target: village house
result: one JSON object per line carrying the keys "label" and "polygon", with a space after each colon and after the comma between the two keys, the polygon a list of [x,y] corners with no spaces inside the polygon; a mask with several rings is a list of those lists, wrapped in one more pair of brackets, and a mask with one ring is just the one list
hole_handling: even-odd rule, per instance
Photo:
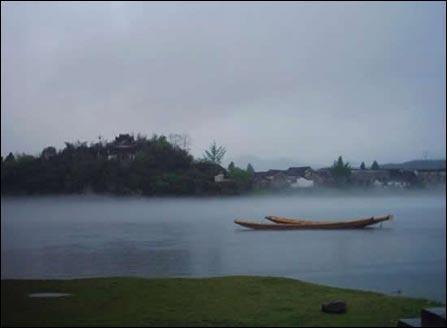
{"label": "village house", "polygon": [[390,182],[390,174],[389,170],[372,170],[352,169],[351,172],[350,183],[355,186],[381,186],[386,185],[389,180]]}
{"label": "village house", "polygon": [[[407,188],[417,186],[421,186],[425,187],[434,186],[445,185],[445,169],[439,170],[424,170],[414,171],[398,169],[383,169],[379,170],[357,169],[351,169],[351,176],[346,180],[350,185],[360,187],[401,188]],[[336,181],[331,172],[331,168],[323,168],[318,170],[314,170],[309,167],[292,167],[286,170],[270,170],[262,172],[255,172],[253,180],[253,187],[260,189],[301,188],[324,187],[332,187],[336,185]]]}
{"label": "village house", "polygon": [[225,176],[223,172],[222,172],[218,174],[214,177],[214,178],[215,183],[223,183],[228,182],[233,180],[226,178],[225,177]]}
{"label": "village house", "polygon": [[287,176],[280,170],[275,170],[271,169],[271,170],[263,172],[255,172],[253,178],[253,186],[258,189],[273,188],[277,188],[284,185],[288,185]]}
{"label": "village house", "polygon": [[445,170],[429,170],[415,171],[399,169],[369,170],[357,170],[353,169],[351,176],[351,184],[358,186],[394,187],[405,188],[416,186],[432,186],[441,184],[445,184]]}
{"label": "village house", "polygon": [[306,166],[307,167],[291,167],[286,170],[270,170],[263,172],[255,172],[253,180],[253,184],[255,188],[263,189],[268,188],[277,189],[289,187],[296,188],[307,188],[313,186],[313,181],[308,178],[309,175],[312,170],[310,167]]}
{"label": "village house", "polygon": [[407,170],[397,169],[391,169],[389,170],[390,174],[390,179],[387,183],[387,186],[395,187],[406,188],[413,186],[417,184],[417,177],[415,173],[415,172]]}
{"label": "village house", "polygon": [[117,137],[116,137],[109,149],[108,155],[108,159],[118,159],[122,161],[129,160],[134,160],[135,156],[137,150],[135,142],[134,137],[127,134],[121,134]]}
{"label": "village house", "polygon": [[307,171],[305,177],[309,180],[313,181],[315,187],[330,187],[335,186],[336,183],[334,178],[329,168],[322,168],[320,169],[315,171],[313,170]]}
{"label": "village house", "polygon": [[445,169],[440,169],[436,170],[418,170],[414,171],[414,175],[415,175],[417,181],[423,186],[436,186],[445,185],[446,183],[446,173]]}
{"label": "village house", "polygon": [[314,181],[312,180],[301,177],[300,177],[295,180],[297,181],[292,183],[289,185],[293,188],[309,188],[314,187]]}
{"label": "village house", "polygon": [[314,186],[314,181],[310,178],[313,170],[308,166],[304,166],[306,167],[290,167],[287,171],[286,169],[285,173],[287,176],[290,186],[290,187],[295,188],[309,188]]}

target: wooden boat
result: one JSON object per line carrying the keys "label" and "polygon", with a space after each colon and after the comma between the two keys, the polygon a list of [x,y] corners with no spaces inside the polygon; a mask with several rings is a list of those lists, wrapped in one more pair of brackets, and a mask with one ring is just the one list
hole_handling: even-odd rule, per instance
{"label": "wooden boat", "polygon": [[316,221],[297,219],[292,219],[283,217],[273,216],[266,216],[265,218],[275,223],[282,224],[287,224],[310,225],[333,226],[343,228],[347,227],[348,228],[362,228],[366,226],[379,223],[388,220],[392,219],[393,215],[389,215],[385,216],[367,218],[363,218],[354,220],[346,221],[337,221],[333,220],[329,221]]}
{"label": "wooden boat", "polygon": [[381,222],[392,219],[392,215],[368,218],[346,221],[320,221],[300,220],[274,216],[267,216],[266,218],[275,223],[261,223],[245,221],[237,219],[234,222],[239,225],[249,228],[255,229],[272,230],[294,230],[317,229],[358,229]]}
{"label": "wooden boat", "polygon": [[251,228],[251,229],[268,230],[298,230],[307,229],[301,225],[293,224],[284,224],[266,223],[262,223],[245,221],[237,219],[233,222],[244,227]]}

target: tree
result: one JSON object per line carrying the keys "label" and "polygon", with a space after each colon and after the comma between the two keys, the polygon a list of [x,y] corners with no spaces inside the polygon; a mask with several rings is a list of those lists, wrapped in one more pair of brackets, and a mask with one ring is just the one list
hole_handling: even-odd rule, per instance
{"label": "tree", "polygon": [[214,141],[210,146],[208,150],[206,150],[204,156],[204,160],[210,162],[214,164],[220,164],[226,152],[226,149],[222,146],[217,146],[216,142]]}
{"label": "tree", "polygon": [[249,162],[246,169],[246,171],[251,175],[252,175],[256,172],[255,171],[253,167]]}
{"label": "tree", "polygon": [[8,162],[15,161],[15,158],[13,154],[11,153],[13,152],[10,152],[5,159],[5,163]]}
{"label": "tree", "polygon": [[344,163],[342,158],[343,157],[339,156],[337,161],[333,161],[335,162],[331,168],[331,172],[335,180],[338,185],[345,184],[348,180],[351,174],[351,168],[349,163]]}
{"label": "tree", "polygon": [[371,170],[379,170],[380,168],[377,162],[377,161],[374,160],[374,161],[371,167]]}
{"label": "tree", "polygon": [[[168,194],[207,194],[234,193],[249,189],[251,185],[251,177],[247,171],[239,168],[233,162],[230,166],[232,173],[232,181],[224,184],[215,183],[215,176],[226,171],[220,164],[225,153],[225,147],[217,146],[214,141],[206,155],[207,162],[202,160],[197,161],[184,149],[186,144],[184,138],[171,137],[171,142],[163,135],[153,135],[151,139],[141,135],[134,136],[128,134],[120,135],[113,141],[109,142],[101,140],[93,143],[79,142],[66,142],[64,148],[59,152],[53,147],[45,147],[39,157],[10,153],[6,158],[2,158],[1,183],[1,194],[70,193],[82,193],[90,190],[101,193],[127,194],[132,193],[149,195]],[[131,144],[134,149],[135,157],[132,161],[121,161],[117,159],[108,159],[108,155],[118,143],[126,145]],[[52,160],[43,160],[50,157]],[[184,142],[179,144],[179,140]]]}
{"label": "tree", "polygon": [[365,170],[366,168],[366,167],[364,162],[362,162],[360,166],[361,171],[362,170]]}
{"label": "tree", "polygon": [[230,174],[235,170],[235,165],[233,161],[229,164],[228,169],[228,170]]}
{"label": "tree", "polygon": [[247,171],[236,166],[235,166],[233,162],[231,162],[228,168],[228,176],[234,183],[238,192],[241,192],[250,188],[252,175]]}
{"label": "tree", "polygon": [[190,151],[191,142],[191,138],[188,134],[184,133],[182,134],[170,134],[168,140],[169,138],[169,142],[175,147],[177,147],[184,150],[188,152]]}

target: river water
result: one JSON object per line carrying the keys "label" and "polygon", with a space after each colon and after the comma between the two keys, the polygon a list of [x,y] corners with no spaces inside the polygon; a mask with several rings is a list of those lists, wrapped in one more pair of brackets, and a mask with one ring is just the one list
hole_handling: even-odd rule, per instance
{"label": "river water", "polygon": [[[410,194],[401,195],[356,196],[352,195],[288,195],[215,198],[128,198],[93,196],[24,197],[2,198],[1,211],[1,278],[78,278],[102,276],[191,277],[234,275],[261,275],[290,277],[340,287],[364,289],[391,294],[421,297],[446,302],[446,208],[445,195]],[[235,225],[232,220],[239,218],[260,220],[266,215],[275,215],[316,219],[343,219],[387,214],[394,213],[394,220],[375,227],[360,230],[308,231],[252,231]]]}

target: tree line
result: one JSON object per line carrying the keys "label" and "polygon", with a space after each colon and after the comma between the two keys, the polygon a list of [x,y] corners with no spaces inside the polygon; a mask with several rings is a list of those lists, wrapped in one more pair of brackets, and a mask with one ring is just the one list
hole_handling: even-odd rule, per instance
{"label": "tree line", "polygon": [[[101,139],[89,145],[85,142],[65,143],[65,147],[59,151],[54,147],[46,147],[38,157],[25,154],[17,155],[9,154],[5,159],[1,158],[1,194],[20,194],[95,193],[156,195],[190,195],[237,194],[250,188],[249,173],[234,166],[229,172],[220,165],[226,149],[213,143],[201,159],[194,159],[189,152],[189,139],[181,135],[160,136],[154,135],[150,138],[143,136],[121,135],[111,142]],[[231,178],[225,183],[215,183],[214,177],[221,173]]]}
{"label": "tree line", "polygon": [[[330,169],[331,174],[334,178],[337,186],[342,187],[348,185],[350,176],[351,176],[352,168],[349,162],[344,163],[342,156],[339,156],[337,160],[333,164]],[[380,166],[376,160],[374,160],[370,168],[372,170],[380,170]],[[360,166],[360,170],[366,170],[366,166],[363,161]]]}
{"label": "tree line", "polygon": [[[8,155],[5,159],[1,157],[1,195],[16,194],[72,194],[85,193],[163,195],[201,195],[238,194],[252,190],[255,171],[250,163],[245,169],[238,167],[232,161],[226,169],[220,165],[226,153],[225,147],[217,145],[215,141],[204,152],[202,158],[195,159],[190,153],[190,138],[186,135],[172,134],[168,136],[154,134],[151,138],[140,135],[121,134],[110,142],[99,137],[98,142],[65,142],[65,148],[58,150],[52,146],[44,148],[39,157],[26,154]],[[352,169],[350,164],[345,162],[340,155],[329,170],[337,186],[345,186],[349,184]],[[375,160],[370,167],[373,171],[381,168]],[[363,161],[359,169],[367,169]]]}

